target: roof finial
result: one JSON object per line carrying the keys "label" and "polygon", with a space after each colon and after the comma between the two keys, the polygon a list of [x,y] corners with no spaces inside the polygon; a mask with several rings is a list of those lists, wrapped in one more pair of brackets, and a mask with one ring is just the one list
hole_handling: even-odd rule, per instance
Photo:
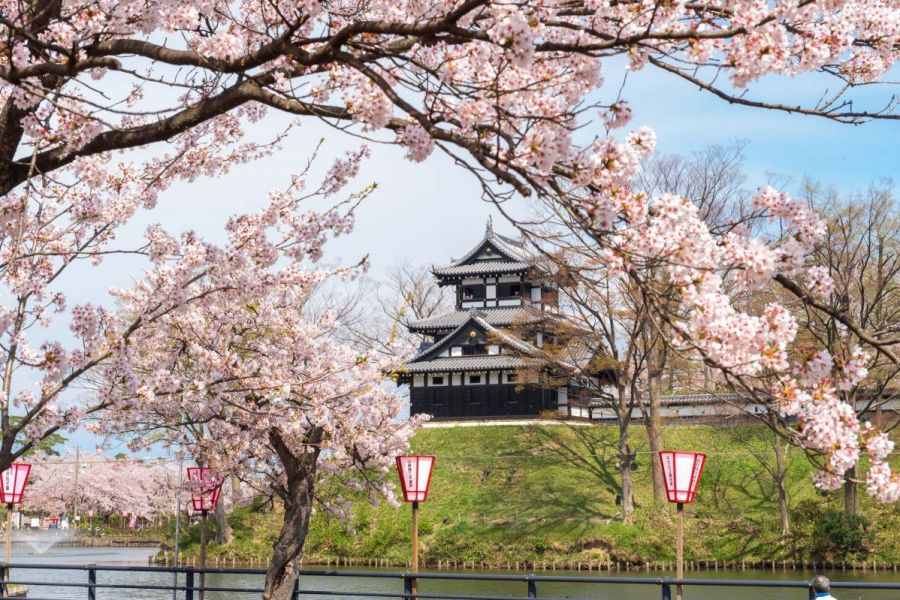
{"label": "roof finial", "polygon": [[486,237],[489,237],[493,235],[493,228],[492,215],[489,215],[487,220],[486,229]]}

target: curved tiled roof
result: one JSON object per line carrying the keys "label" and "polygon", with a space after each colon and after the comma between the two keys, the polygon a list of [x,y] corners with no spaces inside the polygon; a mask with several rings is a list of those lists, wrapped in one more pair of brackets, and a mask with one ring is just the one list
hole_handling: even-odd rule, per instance
{"label": "curved tiled roof", "polygon": [[408,373],[436,372],[481,371],[516,369],[525,366],[526,362],[523,358],[512,355],[479,355],[481,356],[449,357],[406,363],[405,368]]}
{"label": "curved tiled roof", "polygon": [[[737,393],[700,393],[698,394],[668,395],[660,396],[660,405],[666,406],[716,405],[728,403],[731,404],[745,404],[751,401]],[[602,407],[608,405],[608,403],[600,400],[594,400],[590,403],[592,407]]]}
{"label": "curved tiled roof", "polygon": [[[539,310],[529,307],[516,307],[487,309],[479,311],[476,315],[492,326],[506,326],[521,323],[533,323],[544,319],[546,315]],[[426,331],[436,331],[454,329],[465,323],[472,315],[471,310],[457,310],[418,320],[409,323],[408,327],[411,332]]]}
{"label": "curved tiled roof", "polygon": [[451,266],[460,265],[472,259],[483,246],[488,242],[492,245],[509,260],[531,263],[535,258],[526,249],[523,243],[508,237],[497,234],[494,232],[492,227],[489,223],[483,239],[461,258],[453,262]]}
{"label": "curved tiled roof", "polygon": [[442,266],[433,268],[433,272],[436,276],[451,277],[458,277],[470,275],[480,275],[501,274],[525,272],[532,267],[532,263],[515,261],[479,261],[469,264],[460,264],[454,263],[450,265]]}

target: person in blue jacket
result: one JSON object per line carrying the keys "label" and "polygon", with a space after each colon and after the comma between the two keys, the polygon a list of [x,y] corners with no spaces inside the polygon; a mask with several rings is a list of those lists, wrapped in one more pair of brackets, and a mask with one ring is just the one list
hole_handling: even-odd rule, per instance
{"label": "person in blue jacket", "polygon": [[816,600],[836,600],[830,593],[830,579],[823,575],[816,575],[811,582],[811,586]]}

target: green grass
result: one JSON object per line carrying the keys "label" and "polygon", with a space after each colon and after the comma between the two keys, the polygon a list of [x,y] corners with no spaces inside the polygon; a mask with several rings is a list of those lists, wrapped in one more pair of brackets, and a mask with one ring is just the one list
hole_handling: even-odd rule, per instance
{"label": "green grass", "polygon": [[[497,566],[518,562],[669,561],[674,560],[672,506],[653,503],[650,478],[650,456],[642,428],[634,427],[632,448],[638,452],[635,487],[637,505],[634,524],[623,524],[615,498],[619,492],[614,427],[548,423],[531,426],[497,426],[423,429],[413,438],[413,450],[438,455],[431,492],[419,515],[422,559],[433,565],[440,561],[475,561]],[[823,534],[824,515],[832,515],[841,526],[842,492],[820,493],[811,484],[812,467],[798,449],[789,450],[786,469],[795,536],[781,539],[775,483],[748,449],[753,448],[774,463],[770,432],[763,427],[679,426],[665,429],[664,446],[706,451],[709,456],[695,504],[686,508],[686,558],[696,560],[745,561],[778,559],[900,562],[900,508],[876,506],[862,495],[866,526],[859,543],[851,549],[832,544],[833,529]],[[321,511],[314,516],[305,548],[309,561],[338,557],[364,563],[372,558],[400,565],[407,560],[410,541],[410,512],[407,505],[397,510],[385,504],[374,507],[364,500],[356,503],[353,521],[344,525]],[[209,550],[212,557],[264,558],[270,551],[280,525],[281,513],[257,507],[241,509],[230,517],[236,536],[234,545]],[[192,530],[185,551],[193,552],[198,535]]]}

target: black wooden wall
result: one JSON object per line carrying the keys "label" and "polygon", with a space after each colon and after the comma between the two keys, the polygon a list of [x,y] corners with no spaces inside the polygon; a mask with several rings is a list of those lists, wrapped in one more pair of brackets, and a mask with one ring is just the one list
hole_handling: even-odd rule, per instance
{"label": "black wooden wall", "polygon": [[493,385],[479,385],[424,387],[412,387],[410,391],[411,414],[430,414],[436,419],[473,418],[515,416],[534,416],[544,410],[557,410],[557,393],[555,389],[545,389],[528,385],[518,389],[515,384]]}

